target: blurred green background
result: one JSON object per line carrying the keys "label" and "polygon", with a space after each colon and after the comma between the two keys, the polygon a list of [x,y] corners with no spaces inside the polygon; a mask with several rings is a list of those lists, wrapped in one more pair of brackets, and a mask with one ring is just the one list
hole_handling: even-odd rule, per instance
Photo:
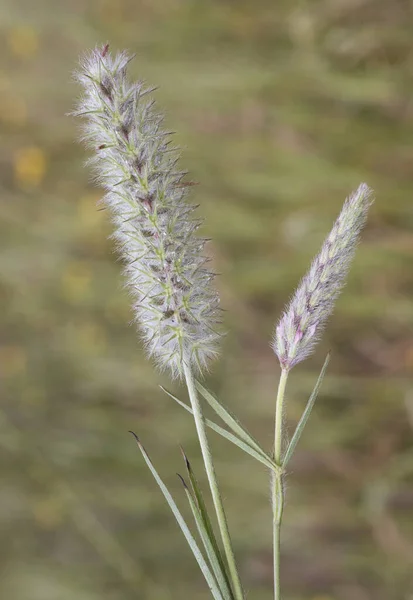
{"label": "blurred green background", "polygon": [[[207,589],[178,529],[127,430],[137,430],[160,471],[187,514],[184,495],[175,474],[183,469],[178,445],[182,443],[202,479],[201,464],[192,421],[157,387],[160,382],[185,397],[185,392],[147,363],[134,327],[119,263],[107,238],[111,230],[106,214],[95,207],[102,193],[91,184],[84,150],[77,142],[79,123],[66,116],[80,91],[70,78],[81,52],[109,40],[113,49],[127,48],[137,54],[130,73],[160,87],[156,97],[184,150],[182,164],[201,185],[193,189],[193,201],[199,202],[218,278],[227,332],[221,357],[206,381],[270,449],[279,366],[268,346],[274,323],[338,213],[344,198],[363,180],[376,189],[377,198],[348,282],[315,356],[294,370],[288,388],[288,418],[294,426],[329,347],[333,358],[314,413],[291,466],[287,484],[282,573],[285,600],[413,600],[413,393],[410,386],[413,369],[413,3],[407,0],[0,0],[0,167],[1,171],[0,278],[1,325],[0,340],[1,399],[0,412],[0,597],[16,600],[207,600]],[[249,599],[264,600],[272,598],[270,512],[267,473],[241,453],[210,434],[238,558]]]}

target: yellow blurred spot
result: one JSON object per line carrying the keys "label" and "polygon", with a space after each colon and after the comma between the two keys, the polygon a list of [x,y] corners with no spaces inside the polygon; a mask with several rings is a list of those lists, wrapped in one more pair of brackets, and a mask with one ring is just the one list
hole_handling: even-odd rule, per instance
{"label": "yellow blurred spot", "polygon": [[21,398],[23,402],[28,405],[35,406],[42,406],[45,402],[45,394],[43,390],[31,387],[29,387],[21,391]]}
{"label": "yellow blurred spot", "polygon": [[9,377],[15,376],[25,371],[27,359],[26,354],[22,347],[10,345],[12,346],[0,346],[0,372],[2,376]]}
{"label": "yellow blurred spot", "polygon": [[53,495],[52,497],[44,498],[34,503],[33,510],[34,518],[39,525],[45,529],[53,529],[61,523],[63,519],[64,508],[60,499]]}
{"label": "yellow blurred spot", "polygon": [[127,295],[120,295],[120,294],[107,301],[105,308],[105,314],[109,321],[114,324],[122,323],[124,324],[130,321],[132,316],[131,309],[129,304]]}
{"label": "yellow blurred spot", "polygon": [[123,5],[122,0],[102,0],[101,3],[99,13],[100,11],[100,16],[103,21],[113,24],[113,22],[122,20],[123,12]]}
{"label": "yellow blurred spot", "polygon": [[49,476],[50,476],[50,472],[47,464],[42,461],[36,461],[31,464],[29,468],[29,472],[31,477],[35,480],[42,481]]}
{"label": "yellow blurred spot", "polygon": [[3,72],[0,72],[0,92],[3,93],[11,89],[11,84],[10,80],[7,75]]}
{"label": "yellow blurred spot", "polygon": [[15,56],[24,59],[29,59],[34,57],[37,52],[39,44],[39,40],[37,32],[32,27],[23,25],[12,28],[9,32],[7,40],[10,49]]}
{"label": "yellow blurred spot", "polygon": [[241,37],[246,37],[252,34],[256,28],[256,24],[253,18],[251,18],[251,15],[247,13],[239,11],[231,14],[231,21],[230,25],[233,30]]}
{"label": "yellow blurred spot", "polygon": [[25,147],[16,152],[14,165],[15,177],[17,183],[23,187],[37,187],[42,181],[45,175],[47,166],[47,162],[45,154],[41,148],[35,147]]}
{"label": "yellow blurred spot", "polygon": [[102,223],[105,219],[105,212],[102,206],[98,206],[97,203],[101,196],[94,194],[86,194],[79,199],[78,208],[78,217],[82,226],[88,229],[100,228]]}
{"label": "yellow blurred spot", "polygon": [[0,120],[6,124],[10,124],[16,126],[20,126],[24,125],[27,119],[27,111],[25,101],[21,98],[9,95],[0,95]]}
{"label": "yellow blurred spot", "polygon": [[413,346],[409,346],[405,351],[404,358],[405,367],[410,370],[413,370]]}
{"label": "yellow blurred spot", "polygon": [[107,346],[107,340],[105,331],[98,325],[92,322],[87,322],[79,326],[77,330],[78,340],[77,340],[81,350],[89,354],[98,355],[104,352]]}
{"label": "yellow blurred spot", "polygon": [[91,272],[87,263],[80,261],[70,263],[62,277],[62,289],[65,296],[69,301],[76,302],[84,300],[90,290]]}

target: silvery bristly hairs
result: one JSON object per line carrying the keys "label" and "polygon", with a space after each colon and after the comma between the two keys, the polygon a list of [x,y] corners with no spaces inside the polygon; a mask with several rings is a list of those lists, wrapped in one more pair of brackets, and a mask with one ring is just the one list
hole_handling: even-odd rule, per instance
{"label": "silvery bristly hairs", "polygon": [[[334,303],[344,284],[359,239],[360,233],[366,221],[368,209],[372,202],[372,191],[364,182],[346,201],[330,233],[325,240],[319,253],[313,261],[309,270],[303,278],[276,328],[272,346],[279,360],[282,371],[277,394],[274,439],[274,461],[284,469],[292,455],[315,402],[329,359],[328,354],[318,380],[301,418],[284,454],[282,445],[285,438],[283,420],[285,389],[290,369],[310,355],[321,335],[324,326],[334,307]],[[276,600],[280,598],[279,562],[280,550],[280,531],[284,500],[283,483],[282,475],[273,476],[272,495],[273,517],[274,575],[274,593]]]}
{"label": "silvery bristly hairs", "polygon": [[331,231],[307,273],[302,280],[285,312],[277,325],[273,343],[273,347],[283,369],[289,370],[295,365],[309,356],[321,334],[326,321],[333,309],[334,303],[342,288],[356,248],[360,232],[366,221],[368,209],[371,203],[371,191],[366,184],[361,184],[357,190],[347,199]]}
{"label": "silvery bristly hairs", "polygon": [[178,169],[179,151],[171,145],[171,135],[162,129],[163,116],[157,112],[148,88],[142,82],[129,83],[126,77],[126,70],[131,57],[124,52],[112,57],[108,51],[95,51],[84,59],[78,78],[85,92],[79,107],[79,113],[87,117],[83,139],[97,152],[92,161],[98,182],[106,189],[105,203],[110,208],[115,226],[115,237],[126,265],[126,281],[135,299],[135,313],[149,354],[155,357],[160,366],[171,369],[174,374],[181,374],[183,360],[200,371],[216,353],[219,335],[217,331],[219,298],[212,286],[213,274],[206,269],[206,258],[201,254],[206,241],[195,235],[201,221],[193,217],[194,207],[185,201],[190,183],[184,180],[185,173]]}
{"label": "silvery bristly hairs", "polygon": [[[203,372],[217,352],[220,316],[218,295],[213,287],[213,274],[207,267],[207,259],[203,254],[205,240],[196,234],[201,222],[194,215],[195,207],[186,200],[192,182],[185,182],[185,172],[179,169],[179,150],[171,144],[171,134],[163,129],[163,116],[156,109],[150,88],[140,81],[131,83],[126,75],[131,56],[124,52],[112,55],[106,45],[94,50],[84,57],[76,77],[83,89],[83,95],[74,114],[85,119],[83,139],[95,153],[91,161],[97,181],[105,190],[104,202],[111,214],[115,229],[114,235],[125,264],[126,280],[133,297],[135,313],[149,355],[155,358],[157,365],[184,379],[188,391],[189,405],[164,389],[164,391],[193,416],[212,499],[219,537],[215,535],[215,526],[188,458],[183,451],[186,478],[180,476],[198,534],[198,542],[136,434],[133,433],[143,457],[181,529],[215,600],[244,600],[245,596],[240,579],[222,499],[206,432],[207,426],[269,469],[272,493],[274,565],[274,599],[280,600],[280,532],[284,501],[283,480],[285,468],[293,453],[316,399],[329,360],[328,356],[301,418],[284,452],[283,412],[286,382],[290,369],[311,353],[344,283],[371,200],[371,190],[364,184],[346,201],[341,213],[276,328],[273,347],[282,368],[276,402],[274,447],[272,452],[267,452],[213,394],[196,379],[195,375]],[[201,398],[212,408],[225,427],[204,418]]]}

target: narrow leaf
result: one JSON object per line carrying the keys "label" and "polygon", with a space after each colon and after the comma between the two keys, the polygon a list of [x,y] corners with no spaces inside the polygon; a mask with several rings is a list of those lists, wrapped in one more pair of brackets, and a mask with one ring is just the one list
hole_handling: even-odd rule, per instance
{"label": "narrow leaf", "polygon": [[330,351],[326,358],[315,386],[308,401],[305,409],[297,426],[286,451],[282,466],[285,467],[291,458],[304,429],[318,395],[326,370],[330,360]]}
{"label": "narrow leaf", "polygon": [[[268,468],[278,474],[280,471],[280,467],[274,463],[271,457],[262,450],[259,452],[237,437],[212,421],[208,419],[204,419],[207,426],[226,439],[263,464]],[[193,414],[192,408],[184,403],[165,388],[160,386],[162,390],[186,410],[191,414]]]}
{"label": "narrow leaf", "polygon": [[206,580],[210,590],[215,600],[225,600],[222,595],[218,587],[214,577],[209,568],[197,544],[170,493],[157,472],[150,459],[146,451],[142,445],[137,435],[132,431],[130,432],[134,437],[146,463],[166,500],[179,525]]}
{"label": "narrow leaf", "polygon": [[207,530],[199,508],[194,498],[188,488],[184,479],[178,474],[184,488],[199,534],[207,555],[212,569],[224,600],[233,600],[233,597],[228,585],[225,574],[222,570],[219,559]]}
{"label": "narrow leaf", "polygon": [[226,424],[231,428],[233,432],[248,444],[252,448],[262,455],[268,456],[258,443],[229,411],[214,397],[212,393],[202,386],[199,381],[195,381],[198,390],[211,407]]}
{"label": "narrow leaf", "polygon": [[[190,463],[182,447],[181,449],[182,453],[191,485],[193,494],[208,537],[220,568],[220,576],[224,578],[225,588],[231,595],[230,577],[226,569],[226,565],[223,559],[216,539],[211,521],[204,501],[202,492]],[[220,584],[221,590],[225,589]]]}

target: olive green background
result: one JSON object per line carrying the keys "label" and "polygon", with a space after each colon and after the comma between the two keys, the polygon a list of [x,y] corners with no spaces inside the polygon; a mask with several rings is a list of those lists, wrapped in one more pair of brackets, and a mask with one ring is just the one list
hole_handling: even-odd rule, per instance
{"label": "olive green background", "polygon": [[[1,394],[0,427],[0,597],[15,600],[203,600],[209,597],[205,584],[175,523],[127,430],[136,430],[187,517],[187,503],[175,473],[184,470],[178,445],[182,443],[205,484],[192,419],[161,392],[159,382],[185,398],[185,390],[158,373],[144,357],[123,286],[120,263],[113,250],[107,214],[95,207],[100,195],[83,164],[87,154],[77,142],[79,124],[67,116],[80,90],[70,77],[82,52],[108,40],[113,50],[125,48],[137,54],[130,73],[160,87],[156,96],[183,151],[182,165],[200,185],[192,189],[193,202],[199,203],[221,294],[226,332],[220,357],[205,380],[269,449],[271,445],[275,392],[280,369],[269,345],[274,323],[330,227],[345,197],[363,180],[375,188],[377,197],[347,284],[315,355],[292,372],[287,393],[287,417],[294,427],[329,347],[333,358],[315,410],[290,467],[283,537],[282,573],[284,600],[413,600],[413,338],[413,4],[406,0],[91,0],[0,0],[0,212]],[[272,598],[270,490],[265,470],[212,433],[211,438],[243,580],[251,600]]]}

